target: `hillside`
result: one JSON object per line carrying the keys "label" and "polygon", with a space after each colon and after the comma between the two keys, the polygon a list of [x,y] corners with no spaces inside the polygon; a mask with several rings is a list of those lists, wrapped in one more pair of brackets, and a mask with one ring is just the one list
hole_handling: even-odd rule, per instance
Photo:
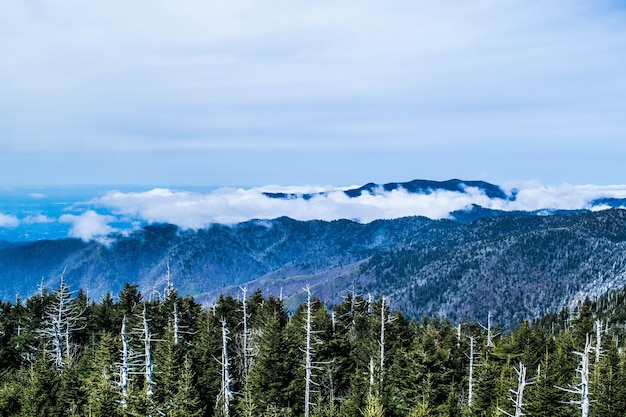
{"label": "hillside", "polygon": [[169,263],[173,280],[182,293],[193,295],[201,302],[210,303],[223,292],[237,293],[240,284],[277,295],[282,291],[289,305],[297,305],[301,300],[302,287],[311,285],[315,294],[330,304],[338,303],[353,284],[357,293],[388,296],[392,306],[401,308],[409,316],[436,313],[454,319],[484,319],[490,310],[500,325],[507,326],[560,309],[575,300],[623,287],[626,282],[626,210],[611,209],[605,211],[542,216],[514,213],[483,218],[470,222],[409,217],[363,224],[350,221],[296,221],[285,217],[272,220],[254,220],[230,226],[218,225],[195,231],[164,224],[147,226],[126,236],[120,235],[108,245],[71,239],[0,245],[0,267],[3,272],[2,299],[11,299],[17,294],[24,298],[36,292],[43,278],[44,286],[55,288],[64,269],[66,282],[73,288],[82,288],[98,300],[105,291],[118,292],[126,282],[137,283],[144,294],[163,290]]}

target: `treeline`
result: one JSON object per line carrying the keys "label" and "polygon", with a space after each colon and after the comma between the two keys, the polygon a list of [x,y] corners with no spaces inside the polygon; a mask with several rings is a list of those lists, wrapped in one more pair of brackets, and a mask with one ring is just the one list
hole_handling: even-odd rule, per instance
{"label": "treeline", "polygon": [[485,322],[455,324],[435,316],[410,321],[399,311],[391,312],[384,297],[375,300],[349,292],[342,303],[330,309],[311,295],[290,315],[280,298],[243,289],[237,299],[227,295],[206,309],[189,297],[180,297],[170,285],[160,297],[144,297],[134,285],[127,284],[117,298],[109,294],[96,303],[80,291],[73,295],[63,282],[54,292],[44,290],[29,299],[0,303],[0,416],[218,416],[222,417],[283,416],[401,417],[436,416],[626,416],[626,356],[622,351],[622,329],[592,311],[598,304],[582,303],[576,311],[559,313],[536,323],[525,322],[504,335],[492,324],[498,317],[485,317]]}

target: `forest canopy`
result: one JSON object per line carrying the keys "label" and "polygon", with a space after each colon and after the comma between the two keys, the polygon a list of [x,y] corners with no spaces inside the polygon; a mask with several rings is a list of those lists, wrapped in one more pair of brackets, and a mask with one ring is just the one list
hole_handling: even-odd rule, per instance
{"label": "forest canopy", "polygon": [[409,319],[399,311],[390,311],[385,297],[372,298],[349,291],[343,302],[330,308],[314,297],[314,289],[307,288],[309,298],[290,313],[280,298],[241,288],[238,297],[224,296],[206,309],[189,297],[181,297],[170,284],[161,296],[144,297],[135,285],[127,284],[118,296],[108,294],[96,303],[80,290],[74,293],[63,283],[54,292],[43,289],[31,299],[0,303],[0,415],[5,416],[315,416],[376,416],[399,417],[436,416],[625,416],[626,395],[626,356],[623,352],[623,327],[614,324],[622,318],[623,292],[593,303],[588,300],[572,309],[532,322],[525,321],[506,333],[496,327],[497,317],[486,316],[484,322],[453,323],[437,316]]}

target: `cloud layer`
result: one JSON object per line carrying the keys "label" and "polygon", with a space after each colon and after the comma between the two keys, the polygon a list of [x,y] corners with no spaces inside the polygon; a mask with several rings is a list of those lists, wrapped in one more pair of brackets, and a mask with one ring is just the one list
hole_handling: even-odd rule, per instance
{"label": "cloud layer", "polygon": [[[507,185],[502,189],[506,198],[489,198],[483,189],[465,186],[461,192],[442,189],[430,189],[421,193],[409,192],[402,188],[386,191],[381,187],[374,187],[372,192],[363,192],[357,197],[349,197],[345,192],[360,187],[310,186],[271,186],[248,188],[222,188],[202,192],[179,189],[156,188],[144,191],[108,191],[95,198],[89,198],[93,194],[86,191],[82,198],[65,200],[52,196],[46,201],[29,197],[20,203],[25,209],[24,213],[12,212],[4,214],[0,205],[0,239],[23,239],[57,238],[66,236],[109,243],[111,233],[126,233],[146,224],[157,223],[172,223],[184,229],[200,229],[215,223],[233,224],[253,219],[273,219],[284,215],[299,220],[325,220],[348,219],[365,223],[380,219],[390,219],[408,216],[424,216],[434,219],[449,218],[452,212],[471,209],[475,205],[496,210],[513,211],[570,210],[588,209],[597,210],[608,208],[602,199],[626,200],[626,185],[601,186],[564,184],[557,186],[547,186],[534,182]],[[36,207],[29,207],[28,201],[36,203]],[[285,198],[274,198],[280,194]]]}
{"label": "cloud layer", "polygon": [[[164,222],[176,224],[184,228],[202,228],[214,223],[235,223],[253,219],[269,219],[285,216],[300,220],[320,220],[352,219],[362,222],[419,215],[435,219],[447,218],[453,211],[469,209],[474,205],[505,211],[519,210],[530,211],[545,209],[592,209],[591,201],[603,198],[626,198],[626,186],[578,186],[566,184],[559,186],[544,186],[536,184],[527,184],[517,187],[509,187],[510,199],[490,199],[481,189],[469,187],[463,192],[440,190],[425,194],[410,193],[402,189],[390,191],[379,190],[373,193],[364,193],[358,197],[348,197],[344,192],[345,188],[321,187],[305,187],[293,188],[265,187],[246,189],[223,188],[209,193],[198,193],[165,189],[155,189],[145,192],[125,192],[113,191],[91,202],[107,209],[116,215],[151,222]],[[296,198],[269,198],[267,192],[301,195]],[[314,195],[309,198],[302,198],[303,194]],[[605,208],[600,205],[594,209]]]}

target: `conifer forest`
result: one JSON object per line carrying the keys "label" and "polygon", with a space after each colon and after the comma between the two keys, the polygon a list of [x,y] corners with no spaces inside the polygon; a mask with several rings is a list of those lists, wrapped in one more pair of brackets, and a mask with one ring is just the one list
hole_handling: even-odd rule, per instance
{"label": "conifer forest", "polygon": [[95,303],[82,291],[73,292],[62,282],[56,290],[41,289],[37,296],[0,304],[0,416],[214,416],[225,417],[280,416],[403,417],[432,416],[529,416],[542,417],[596,416],[609,417],[626,415],[626,361],[623,318],[624,293],[615,293],[598,300],[581,302],[575,307],[505,330],[498,328],[497,317],[487,316],[484,321],[454,323],[437,316],[409,319],[399,311],[391,311],[384,296],[372,297],[349,290],[340,305],[324,306],[308,287],[306,300],[290,313],[280,298],[242,287],[238,296],[223,296],[214,304],[205,308],[189,297],[181,297],[170,283],[162,294],[142,295],[135,285],[127,284],[118,296],[108,294]]}

